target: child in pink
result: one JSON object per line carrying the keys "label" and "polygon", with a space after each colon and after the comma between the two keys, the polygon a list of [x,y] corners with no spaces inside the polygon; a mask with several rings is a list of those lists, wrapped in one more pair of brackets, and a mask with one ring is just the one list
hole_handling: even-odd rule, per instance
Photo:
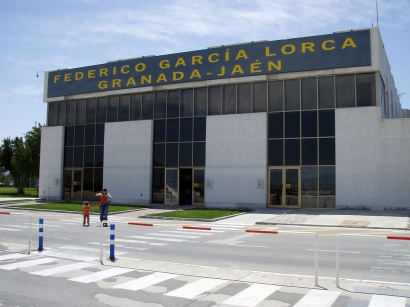
{"label": "child in pink", "polygon": [[83,204],[82,208],[83,220],[83,225],[84,227],[87,220],[87,226],[90,226],[89,218],[90,218],[91,207],[89,203],[86,200]]}

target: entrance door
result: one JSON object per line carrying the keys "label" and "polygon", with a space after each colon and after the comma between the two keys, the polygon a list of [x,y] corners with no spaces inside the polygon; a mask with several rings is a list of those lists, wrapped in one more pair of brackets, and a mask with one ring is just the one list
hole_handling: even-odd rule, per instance
{"label": "entrance door", "polygon": [[165,204],[174,205],[179,204],[179,195],[178,191],[179,191],[178,185],[179,181],[179,173],[178,169],[165,169]]}
{"label": "entrance door", "polygon": [[193,172],[194,176],[193,174],[194,179],[193,186],[194,193],[193,198],[193,204],[200,205],[204,205],[205,201],[205,191],[204,187],[205,179],[205,170],[203,169],[194,169]]}
{"label": "entrance door", "polygon": [[180,170],[179,168],[179,204],[184,205],[191,205],[192,203],[192,169],[185,169],[181,168]]}
{"label": "entrance door", "polygon": [[278,208],[292,208],[301,206],[301,185],[300,168],[294,167],[289,167],[285,168],[275,168],[269,169],[269,207]]}
{"label": "entrance door", "polygon": [[81,169],[65,169],[64,172],[64,199],[77,200],[82,200],[83,196],[83,170]]}

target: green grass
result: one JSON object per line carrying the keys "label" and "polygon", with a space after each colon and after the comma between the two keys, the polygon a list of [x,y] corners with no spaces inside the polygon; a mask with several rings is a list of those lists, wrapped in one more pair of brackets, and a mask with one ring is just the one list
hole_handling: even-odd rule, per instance
{"label": "green grass", "polygon": [[18,194],[17,188],[13,187],[0,187],[0,198],[22,197],[32,197],[34,198],[38,196],[37,193],[37,188],[25,188],[25,193],[24,195],[20,194]]}
{"label": "green grass", "polygon": [[189,209],[185,210],[181,210],[155,214],[149,214],[148,216],[170,217],[179,218],[189,218],[208,219],[212,219],[230,216],[233,215],[245,212],[246,211],[237,210],[215,209]]}
{"label": "green grass", "polygon": [[[57,210],[75,212],[82,212],[82,203],[64,202],[58,203],[49,203],[39,204],[23,205],[19,205],[18,208],[40,209],[47,210]],[[118,212],[130,210],[139,210],[144,207],[125,205],[109,205],[109,212],[113,213]],[[99,206],[92,206],[92,212],[99,212]]]}

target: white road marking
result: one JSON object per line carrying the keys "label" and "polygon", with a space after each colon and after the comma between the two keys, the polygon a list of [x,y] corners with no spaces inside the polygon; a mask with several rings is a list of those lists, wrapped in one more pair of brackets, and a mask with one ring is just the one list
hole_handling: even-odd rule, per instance
{"label": "white road marking", "polygon": [[0,228],[0,232],[1,230],[14,232],[21,231],[20,229],[5,228],[1,227]]}
{"label": "white road marking", "polygon": [[58,259],[52,258],[39,258],[39,259],[23,261],[21,262],[3,265],[0,266],[0,269],[9,270],[17,269],[21,268],[25,268],[37,265],[53,262],[57,260]]}
{"label": "white road marking", "polygon": [[141,239],[150,240],[169,241],[167,242],[184,242],[188,240],[179,239],[165,238],[160,238],[144,236],[128,236],[131,238]]}
{"label": "white road marking", "polygon": [[330,307],[338,297],[341,293],[338,291],[329,291],[312,289],[305,296],[294,305],[294,307],[313,307],[311,306],[320,307]]}
{"label": "white road marking", "polygon": [[76,253],[78,254],[64,252],[54,251],[44,250],[46,251],[40,252],[45,255],[54,257],[59,258],[72,260],[87,261],[94,261],[99,259],[99,256],[92,256]]}
{"label": "white road marking", "polygon": [[78,262],[80,263],[75,263],[56,267],[38,271],[32,272],[29,273],[31,274],[43,276],[50,276],[71,271],[78,270],[83,268],[90,267],[95,265],[97,264],[82,262]]}
{"label": "white road marking", "polygon": [[167,293],[165,295],[169,296],[178,297],[189,299],[191,299],[197,296],[222,284],[226,282],[226,280],[206,278],[201,279],[174,290]]}
{"label": "white road marking", "polygon": [[156,272],[152,274],[136,279],[120,284],[114,286],[113,288],[120,289],[132,290],[136,291],[142,289],[143,289],[161,282],[178,276],[178,275],[173,274]]}
{"label": "white road marking", "polygon": [[23,254],[13,253],[15,254],[11,254],[1,255],[0,257],[0,261],[7,260],[17,259],[26,257],[30,256],[27,254]]}
{"label": "white road marking", "polygon": [[[261,284],[253,284],[253,285],[233,296],[227,300],[221,303],[223,304],[227,304],[231,305],[247,307],[251,307],[255,306],[265,299],[270,295],[282,287],[278,286]],[[311,305],[309,307],[313,306],[317,307],[319,306]]]}
{"label": "white road marking", "polygon": [[210,236],[214,235],[213,233],[205,232],[200,232],[197,230],[193,230],[187,229],[183,231],[167,231],[167,233],[185,234],[190,233],[194,233],[200,236]]}
{"label": "white road marking", "polygon": [[91,274],[69,279],[70,281],[74,281],[78,282],[87,283],[95,282],[103,279],[112,277],[127,273],[135,270],[133,269],[119,268],[112,268],[110,269]]}
{"label": "white road marking", "polygon": [[189,239],[193,239],[200,238],[200,236],[187,235],[171,234],[165,234],[161,232],[162,233],[149,233],[145,235],[152,236],[160,236],[169,237],[178,238]]}
{"label": "white road marking", "polygon": [[[362,252],[348,251],[339,251],[339,253],[348,253],[355,254],[359,254]],[[318,252],[329,252],[336,253],[336,250],[318,250]],[[315,249],[305,249],[308,251],[315,251]]]}
{"label": "white road marking", "polygon": [[406,305],[406,298],[404,297],[396,297],[380,295],[373,295],[368,307],[393,307],[391,306],[398,307],[405,307]]}

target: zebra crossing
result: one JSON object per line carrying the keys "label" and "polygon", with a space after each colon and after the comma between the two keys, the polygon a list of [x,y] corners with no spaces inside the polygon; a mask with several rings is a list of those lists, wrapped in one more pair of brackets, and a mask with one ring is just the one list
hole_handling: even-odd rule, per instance
{"label": "zebra crossing", "polygon": [[[277,306],[311,307],[360,306],[358,305],[350,305],[349,300],[346,300],[346,293],[341,291],[304,288],[304,293],[299,293],[295,303],[291,303],[292,299],[286,300],[286,295],[291,296],[292,292],[289,287],[269,284],[246,282],[235,280],[197,276],[184,276],[172,273],[145,271],[124,267],[105,267],[96,262],[90,262],[89,259],[77,262],[60,258],[57,253],[44,256],[15,253],[0,254],[0,270],[22,270],[27,273],[46,278],[59,277],[65,276],[68,281],[80,283],[97,283],[106,279],[115,278],[115,282],[112,282],[111,288],[119,290],[142,291],[158,295],[158,284],[164,290],[161,295],[171,298],[177,298],[203,302],[212,302],[216,304],[211,306],[231,306],[254,307]],[[376,307],[406,307],[407,299],[403,297],[398,297],[381,295],[361,294],[360,300],[353,300],[361,306]],[[168,289],[172,280],[180,281],[177,288]],[[132,272],[139,272],[139,277],[127,274]],[[71,273],[76,277],[67,277],[67,273]],[[89,268],[96,268],[92,271],[86,269]],[[183,280],[184,284],[180,285]]]}

